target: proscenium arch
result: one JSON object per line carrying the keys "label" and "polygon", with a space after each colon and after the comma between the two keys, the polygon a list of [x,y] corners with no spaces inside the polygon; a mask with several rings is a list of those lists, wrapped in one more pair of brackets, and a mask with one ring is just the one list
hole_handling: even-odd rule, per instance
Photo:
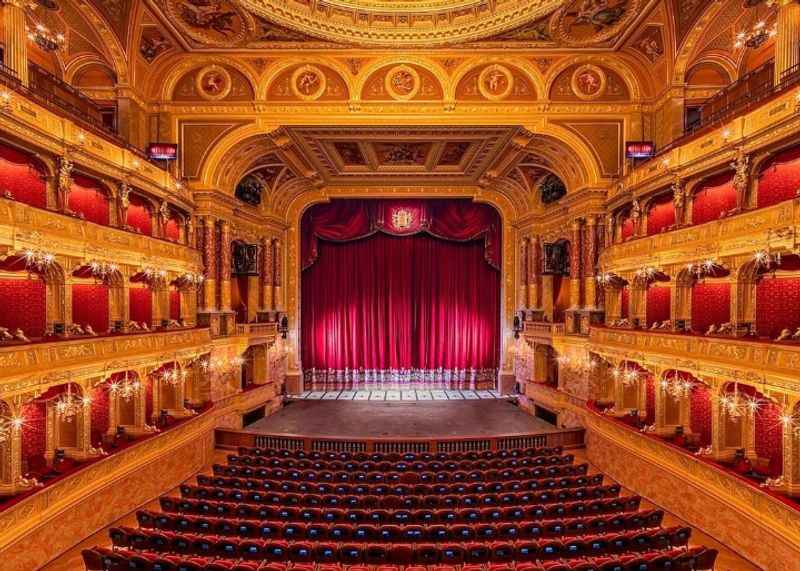
{"label": "proscenium arch", "polygon": [[[500,217],[502,229],[500,326],[501,360],[501,374],[507,373],[512,366],[512,360],[508,354],[508,348],[513,339],[513,321],[516,307],[517,277],[515,269],[517,262],[518,217],[514,205],[504,196],[485,190],[480,187],[467,185],[448,187],[431,185],[414,188],[382,187],[375,192],[370,192],[371,187],[337,187],[317,188],[296,196],[287,207],[284,222],[287,229],[285,240],[287,249],[286,268],[285,306],[290,325],[289,342],[299,349],[301,308],[300,299],[301,270],[300,249],[302,216],[310,207],[336,199],[393,198],[465,198],[492,206]],[[290,353],[289,370],[298,374],[300,364],[297,350]]]}

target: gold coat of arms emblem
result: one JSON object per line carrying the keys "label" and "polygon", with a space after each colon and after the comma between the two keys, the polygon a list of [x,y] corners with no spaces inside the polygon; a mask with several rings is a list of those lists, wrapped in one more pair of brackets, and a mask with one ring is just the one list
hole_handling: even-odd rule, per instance
{"label": "gold coat of arms emblem", "polygon": [[400,229],[406,229],[410,228],[413,222],[413,214],[410,210],[404,209],[398,209],[393,212],[392,217],[392,221],[395,228]]}

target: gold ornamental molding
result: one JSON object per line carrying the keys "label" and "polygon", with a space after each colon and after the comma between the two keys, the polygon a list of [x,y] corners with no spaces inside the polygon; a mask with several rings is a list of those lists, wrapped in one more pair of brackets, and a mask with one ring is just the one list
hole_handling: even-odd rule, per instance
{"label": "gold ornamental molding", "polygon": [[775,390],[796,395],[800,394],[800,379],[796,373],[800,368],[800,345],[784,345],[731,338],[712,338],[684,334],[658,333],[643,330],[591,328],[587,349],[602,356],[623,360],[634,360],[648,366],[675,368],[689,372],[700,378],[711,378],[748,383],[763,391]]}
{"label": "gold ornamental molding", "polygon": [[163,355],[166,360],[179,353],[200,353],[209,351],[211,347],[210,331],[204,328],[153,333],[65,340],[21,346],[11,346],[0,348],[0,387],[4,398],[34,391],[53,383],[47,379],[49,375],[60,375],[69,369],[90,368],[101,370],[110,363],[143,359],[156,355]]}
{"label": "gold ornamental molding", "polygon": [[563,0],[408,0],[397,2],[374,0],[323,0],[309,4],[300,0],[242,0],[241,5],[253,13],[312,36],[347,45],[402,47],[430,47],[474,41],[506,31],[546,16],[562,6]]}
{"label": "gold ornamental molding", "polygon": [[106,256],[120,265],[141,266],[145,260],[167,271],[180,272],[199,272],[201,267],[200,252],[187,246],[134,233],[111,227],[101,226],[55,212],[37,208],[18,202],[0,198],[0,255],[5,251],[21,251],[27,248],[49,244],[56,254],[87,260],[93,257],[98,245],[102,245]]}
{"label": "gold ornamental molding", "polygon": [[631,272],[645,265],[659,266],[678,265],[696,261],[701,256],[728,257],[740,255],[751,256],[757,251],[766,248],[775,250],[792,251],[797,246],[800,223],[800,199],[794,199],[769,207],[748,212],[719,220],[613,245],[608,248],[601,254],[600,263],[605,270],[617,273]]}
{"label": "gold ornamental molding", "polygon": [[626,487],[630,488],[719,540],[732,549],[747,556],[764,568],[773,571],[790,571],[796,568],[797,554],[800,550],[800,519],[795,509],[754,486],[744,484],[735,476],[682,450],[677,450],[649,435],[645,435],[589,411],[583,413],[587,427],[587,457],[595,466]]}

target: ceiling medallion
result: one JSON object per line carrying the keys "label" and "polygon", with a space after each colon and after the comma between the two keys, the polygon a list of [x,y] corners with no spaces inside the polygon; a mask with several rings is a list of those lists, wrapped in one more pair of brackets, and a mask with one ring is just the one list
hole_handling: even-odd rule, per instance
{"label": "ceiling medallion", "polygon": [[245,11],[239,8],[238,4],[230,0],[166,0],[165,5],[170,21],[174,23],[193,40],[203,44],[228,47],[242,43],[254,27],[252,16]]}
{"label": "ceiling medallion", "polygon": [[505,99],[512,91],[514,84],[514,79],[512,73],[504,66],[497,64],[493,64],[483,69],[480,74],[478,80],[478,87],[481,94],[487,99],[495,101]]}
{"label": "ceiling medallion", "polygon": [[565,5],[556,17],[555,24],[555,31],[560,40],[570,45],[583,46],[603,42],[611,39],[619,33],[637,14],[640,0],[610,0],[590,2],[583,0],[573,0]]}
{"label": "ceiling medallion", "polygon": [[398,65],[389,70],[385,78],[385,87],[390,96],[397,100],[403,101],[413,99],[417,94],[421,86],[421,82],[419,74],[413,67],[406,65]]}
{"label": "ceiling medallion", "polygon": [[592,100],[601,97],[606,91],[607,80],[605,72],[599,67],[590,64],[586,64],[578,67],[574,72],[571,79],[571,86],[572,90],[577,97],[584,100]]}
{"label": "ceiling medallion", "polygon": [[316,67],[311,65],[303,65],[293,72],[291,79],[290,86],[293,93],[302,100],[311,101],[315,100],[322,96],[325,91],[327,86],[326,77],[323,71]]}
{"label": "ceiling medallion", "polygon": [[211,65],[203,68],[196,74],[196,88],[200,96],[205,99],[211,101],[217,101],[225,98],[230,92],[232,85],[231,77],[226,69],[218,65]]}

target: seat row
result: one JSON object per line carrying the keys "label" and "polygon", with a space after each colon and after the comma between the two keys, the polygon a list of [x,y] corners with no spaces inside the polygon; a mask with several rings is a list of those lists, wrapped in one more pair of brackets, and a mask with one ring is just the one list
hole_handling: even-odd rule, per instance
{"label": "seat row", "polygon": [[510,492],[527,490],[558,489],[601,485],[604,479],[602,473],[589,476],[566,476],[558,478],[545,477],[525,480],[511,480],[502,482],[478,480],[473,482],[427,484],[341,483],[313,483],[286,481],[276,482],[261,479],[224,476],[211,476],[199,474],[196,479],[201,486],[213,486],[227,488],[268,490],[289,493],[311,494],[324,495],[328,494],[345,495],[397,495],[402,496],[457,495]]}
{"label": "seat row", "polygon": [[408,565],[381,565],[377,566],[272,562],[255,562],[241,559],[237,561],[211,557],[178,556],[149,551],[115,550],[99,547],[82,551],[87,571],[122,571],[130,569],[144,571],[460,571],[668,571],[704,571],[713,568],[717,554],[716,550],[697,547],[688,549],[678,548],[665,551],[651,551],[633,555],[595,557],[575,560],[534,562],[470,564],[458,566],[441,564],[430,566]]}
{"label": "seat row", "polygon": [[458,470],[481,470],[526,467],[549,465],[569,464],[574,461],[574,456],[570,454],[563,455],[559,454],[488,460],[424,460],[388,462],[324,460],[314,460],[268,457],[245,454],[246,455],[227,455],[227,460],[230,464],[304,470],[358,471],[365,472],[384,472],[429,471],[436,472]]}
{"label": "seat row", "polygon": [[244,477],[279,482],[362,483],[388,483],[421,484],[475,482],[498,482],[518,480],[527,480],[551,477],[586,475],[588,471],[588,464],[583,463],[578,465],[564,464],[544,466],[492,469],[477,469],[466,471],[458,469],[441,471],[407,471],[403,472],[385,471],[362,472],[355,469],[336,471],[309,469],[305,470],[290,468],[289,469],[215,464],[212,468],[214,475],[232,477]]}
{"label": "seat row", "polygon": [[582,487],[550,491],[528,491],[497,494],[443,495],[414,496],[410,495],[369,495],[363,496],[330,494],[326,495],[253,491],[212,486],[200,486],[185,484],[180,487],[182,497],[197,499],[215,499],[262,505],[269,505],[293,507],[339,507],[355,509],[407,509],[424,508],[433,509],[442,508],[508,506],[522,506],[587,499],[598,499],[618,496],[621,489],[618,484]]}
{"label": "seat row", "polygon": [[574,537],[567,540],[549,539],[509,542],[504,541],[463,543],[402,543],[386,544],[363,542],[292,542],[182,533],[157,530],[116,527],[109,530],[113,546],[177,554],[252,560],[378,565],[385,564],[406,565],[410,564],[431,565],[442,563],[456,565],[475,563],[554,560],[558,559],[641,552],[656,549],[663,550],[687,546],[692,530],[686,527],[633,531]]}
{"label": "seat row", "polygon": [[462,452],[458,451],[433,453],[423,452],[419,453],[409,452],[402,453],[388,452],[357,452],[311,451],[240,446],[237,451],[239,455],[261,456],[271,458],[284,458],[338,461],[347,461],[352,460],[360,462],[367,461],[378,462],[385,461],[392,462],[435,461],[488,460],[498,459],[559,455],[563,453],[563,447],[533,447],[491,451],[470,451]]}
{"label": "seat row", "polygon": [[444,541],[505,540],[534,539],[583,535],[587,533],[602,533],[658,527],[663,520],[663,511],[653,510],[617,515],[559,519],[546,522],[485,523],[480,521],[467,523],[449,523],[421,525],[411,524],[393,524],[375,525],[371,524],[282,522],[278,521],[253,521],[244,519],[178,515],[141,510],[137,514],[137,520],[141,528],[192,533],[207,533],[223,536],[234,536],[246,538],[279,539],[290,541],[306,540],[321,541],[325,540],[348,541],[416,542],[423,541],[440,543]]}
{"label": "seat row", "polygon": [[192,499],[164,496],[159,499],[161,509],[166,512],[223,517],[231,516],[245,519],[297,521],[349,522],[353,523],[370,522],[375,524],[431,521],[440,522],[454,522],[471,513],[479,513],[482,521],[505,521],[542,520],[589,515],[599,515],[626,512],[635,512],[640,508],[641,496],[560,502],[522,506],[452,509],[446,508],[436,509],[383,510],[301,508],[261,505],[214,499]]}

